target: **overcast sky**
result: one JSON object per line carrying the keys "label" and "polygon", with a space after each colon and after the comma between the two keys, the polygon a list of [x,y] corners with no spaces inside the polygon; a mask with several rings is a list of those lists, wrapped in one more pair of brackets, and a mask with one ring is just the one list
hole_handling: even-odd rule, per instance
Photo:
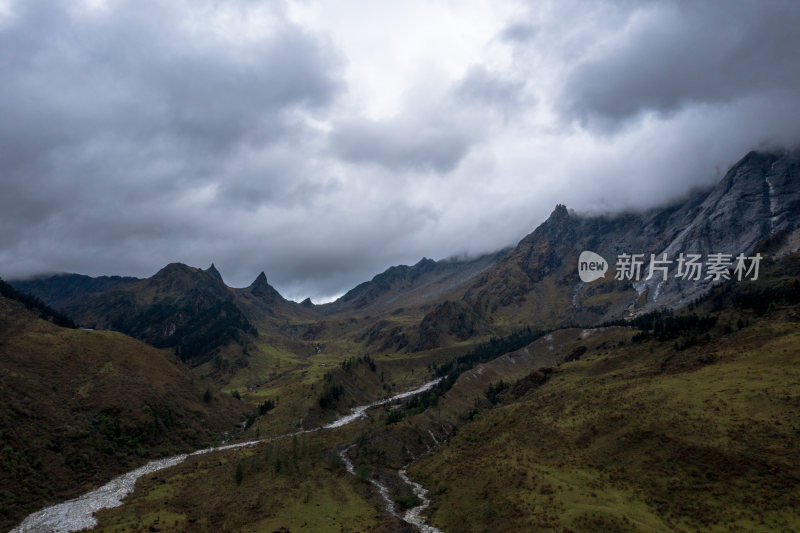
{"label": "overcast sky", "polygon": [[558,202],[582,213],[648,207],[677,198],[695,186],[711,184],[750,149],[797,145],[800,135],[800,3],[793,1],[554,1],[550,2],[301,0],[284,2],[180,0],[0,0],[0,276],[7,278],[54,271],[149,276],[171,261],[206,268],[213,260],[230,286],[247,286],[261,270],[285,297],[320,301],[339,294],[394,264],[491,251],[515,243],[542,222]]}

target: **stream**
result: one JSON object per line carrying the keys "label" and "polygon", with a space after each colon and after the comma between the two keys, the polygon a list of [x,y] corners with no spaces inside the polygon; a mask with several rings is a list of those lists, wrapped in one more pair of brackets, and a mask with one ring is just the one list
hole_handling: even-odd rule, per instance
{"label": "stream", "polygon": [[[364,416],[368,409],[412,396],[428,390],[441,380],[437,379],[428,382],[419,387],[373,403],[352,408],[349,413],[324,426],[256,440],[197,450],[191,453],[153,460],[134,470],[118,476],[99,488],[71,500],[42,509],[27,516],[20,525],[13,529],[8,533],[69,533],[94,527],[98,524],[93,514],[102,509],[120,506],[124,498],[133,492],[137,480],[142,476],[180,464],[191,456],[250,446],[296,435],[345,426]],[[401,470],[400,475],[414,490],[422,504],[406,512],[405,520],[415,525],[424,533],[436,533],[440,531],[427,525],[421,517],[420,512],[429,504],[424,495],[426,491],[418,484],[410,481],[405,475],[405,471]],[[373,480],[387,504],[387,512],[397,516],[387,488]],[[353,465],[346,456],[347,447],[340,455],[349,473],[355,474]],[[417,510],[416,515],[411,515],[413,510]],[[407,518],[409,514],[414,520]]]}
{"label": "stream", "polygon": [[[399,514],[396,510],[394,502],[391,497],[388,488],[379,481],[371,477],[369,478],[369,482],[377,488],[385,503],[385,511],[394,516],[402,519],[415,526],[423,533],[442,533],[442,531],[435,527],[427,524],[421,514],[424,509],[427,508],[430,503],[426,496],[427,490],[419,484],[409,479],[405,467],[398,471],[398,475],[407,485],[411,486],[414,493],[420,501],[420,504],[407,510],[403,515]],[[347,455],[353,444],[339,451],[339,456],[345,466],[348,473],[355,476],[356,474],[354,465]]]}

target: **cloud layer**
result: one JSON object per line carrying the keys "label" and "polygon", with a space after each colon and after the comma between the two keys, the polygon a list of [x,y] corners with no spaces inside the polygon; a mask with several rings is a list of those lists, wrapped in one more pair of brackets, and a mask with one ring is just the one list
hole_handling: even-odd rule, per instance
{"label": "cloud layer", "polygon": [[142,4],[131,0],[0,0],[0,277],[14,277],[54,271],[148,276],[172,260],[204,267],[214,261],[230,285],[248,285],[260,270],[288,297],[323,299],[338,295],[390,265],[458,254],[487,252],[515,242],[544,219],[557,202],[585,212],[647,207],[679,197],[695,186],[710,184],[751,148],[797,145],[800,140],[800,7],[796,2],[639,2],[558,1],[530,4],[511,2],[373,2],[302,0],[273,3],[166,0]]}

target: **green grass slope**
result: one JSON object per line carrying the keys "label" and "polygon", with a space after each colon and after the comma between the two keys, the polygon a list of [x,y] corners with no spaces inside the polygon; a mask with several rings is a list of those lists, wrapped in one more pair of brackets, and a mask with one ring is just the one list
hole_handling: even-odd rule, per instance
{"label": "green grass slope", "polygon": [[136,491],[119,507],[104,510],[98,513],[99,525],[93,530],[99,532],[166,531],[198,533],[227,531],[248,532],[289,532],[310,531],[323,533],[360,532],[411,532],[410,528],[394,517],[383,512],[382,500],[366,479],[360,479],[346,472],[333,448],[353,437],[345,427],[339,430],[285,438],[248,448],[192,457],[177,467],[144,477],[137,484]]}
{"label": "green grass slope", "polygon": [[713,332],[707,342],[677,351],[673,341],[618,342],[592,345],[578,361],[562,364],[546,382],[517,399],[510,392],[496,409],[482,410],[447,443],[412,466],[410,474],[432,491],[432,522],[447,531],[533,531],[554,529],[564,531],[796,531],[800,526],[800,444],[800,327],[796,310],[790,307],[758,320],[738,331]]}
{"label": "green grass slope", "polygon": [[8,528],[36,509],[77,495],[155,457],[191,450],[216,441],[226,431],[231,431],[244,416],[242,405],[228,395],[213,392],[205,396],[207,388],[167,352],[158,350],[119,333],[61,328],[39,318],[16,301],[0,297],[0,529]]}
{"label": "green grass slope", "polygon": [[[395,502],[410,501],[408,490],[400,485],[395,470],[413,460],[408,474],[431,491],[430,521],[445,531],[795,531],[800,525],[800,470],[797,438],[800,428],[800,317],[796,257],[764,265],[763,278],[756,284],[721,286],[708,297],[679,312],[654,315],[625,326],[556,330],[517,350],[466,368],[435,403],[380,407],[349,426],[236,451],[194,458],[176,468],[146,478],[124,506],[101,512],[100,531],[129,531],[137,528],[185,531],[242,530],[389,531],[404,527],[381,511],[383,501],[365,480],[376,475],[387,484]],[[304,370],[287,370],[288,383],[272,382],[241,395],[248,400],[275,399],[277,405],[254,422],[249,431],[270,436],[295,421],[322,420],[357,403],[407,385],[412,376],[421,381],[453,359],[476,352],[465,345],[459,351],[353,358],[343,365],[325,351],[307,358]],[[335,460],[336,448],[349,443],[358,476],[349,476]],[[324,411],[319,404],[328,380],[342,390]]]}

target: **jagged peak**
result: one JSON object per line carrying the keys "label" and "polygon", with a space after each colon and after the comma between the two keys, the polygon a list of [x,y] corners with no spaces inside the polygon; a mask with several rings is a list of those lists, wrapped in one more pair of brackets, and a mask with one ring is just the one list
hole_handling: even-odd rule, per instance
{"label": "jagged peak", "polygon": [[210,274],[214,277],[220,281],[223,281],[223,279],[220,272],[218,271],[213,262],[212,263],[208,269],[206,269],[206,272]]}
{"label": "jagged peak", "polygon": [[305,307],[312,307],[315,305],[309,297],[306,298],[299,304]]}
{"label": "jagged peak", "polygon": [[563,204],[557,204],[548,219],[551,220],[559,220],[564,219],[569,217],[569,213],[566,206]]}
{"label": "jagged peak", "polygon": [[268,282],[266,275],[264,271],[262,271],[257,277],[251,285],[251,287],[255,287],[260,286],[269,285]]}
{"label": "jagged peak", "polygon": [[185,291],[200,287],[213,291],[217,294],[222,294],[226,288],[225,284],[218,278],[206,270],[181,263],[169,263],[146,281],[148,284],[160,291]]}
{"label": "jagged peak", "polygon": [[432,266],[436,265],[436,261],[432,259],[425,257],[423,257],[418,263],[414,265],[414,267],[431,266]]}
{"label": "jagged peak", "polygon": [[272,300],[274,299],[283,300],[283,298],[278,291],[269,284],[265,273],[262,271],[258,276],[254,282],[249,286],[249,292],[255,296]]}

